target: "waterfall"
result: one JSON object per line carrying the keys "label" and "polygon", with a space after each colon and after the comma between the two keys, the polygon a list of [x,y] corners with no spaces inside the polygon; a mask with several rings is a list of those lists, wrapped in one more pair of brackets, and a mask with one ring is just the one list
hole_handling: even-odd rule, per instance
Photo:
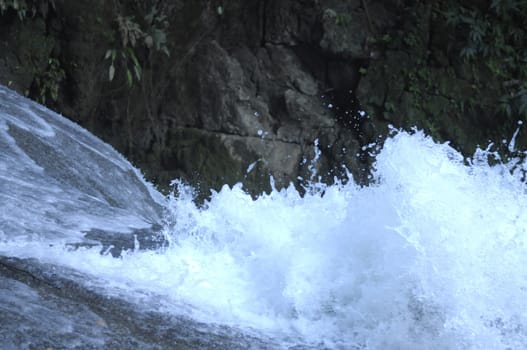
{"label": "waterfall", "polygon": [[[490,151],[479,150],[469,161],[447,144],[440,144],[420,131],[393,131],[376,158],[372,185],[359,186],[352,182],[329,185],[315,183],[303,197],[293,186],[254,198],[243,191],[241,184],[212,193],[210,199],[199,207],[193,200],[193,189],[176,181],[177,193],[164,198],[117,152],[75,124],[5,88],[0,88],[0,256],[21,259],[13,265],[34,266],[75,281],[75,285],[131,304],[147,313],[156,311],[160,318],[181,317],[196,322],[191,336],[203,339],[204,334],[220,334],[208,344],[219,344],[229,337],[237,339],[222,348],[407,349],[525,349],[527,343],[527,188],[522,176],[526,166],[517,159],[489,164]],[[10,305],[5,290],[19,298],[20,306],[39,303],[29,281],[9,279],[0,301]],[[90,306],[86,316],[109,324],[111,316],[98,320],[101,310]],[[102,336],[97,344],[78,336],[78,343],[104,347],[112,342]],[[0,333],[15,349],[17,340],[0,329]],[[188,348],[208,348],[202,344],[189,342]],[[60,324],[68,322],[48,311]],[[0,327],[7,314],[0,309]],[[150,342],[137,347],[155,348]]]}

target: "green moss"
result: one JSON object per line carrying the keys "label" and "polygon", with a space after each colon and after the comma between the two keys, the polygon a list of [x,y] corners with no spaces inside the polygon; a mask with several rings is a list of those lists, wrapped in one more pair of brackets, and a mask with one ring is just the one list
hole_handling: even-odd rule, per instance
{"label": "green moss", "polygon": [[[527,11],[519,12],[514,10],[507,15],[498,15],[495,9],[487,9],[483,4],[471,8],[473,21],[454,24],[446,18],[444,10],[450,6],[462,12],[467,5],[451,2],[426,4],[421,2],[409,3],[404,10],[406,15],[399,28],[393,28],[389,47],[382,52],[380,59],[371,61],[366,74],[361,79],[358,90],[358,96],[362,106],[371,116],[399,127],[409,128],[415,126],[422,128],[439,141],[450,141],[467,155],[471,155],[477,145],[486,145],[489,140],[500,141],[511,136],[518,118],[527,118],[527,90],[525,61],[520,68],[519,57],[527,58],[527,50],[517,49],[526,45],[517,46],[513,54],[508,46],[513,42],[523,41],[524,30],[515,27],[514,22],[526,17]],[[482,38],[470,38],[483,26]],[[478,16],[483,11],[495,11],[486,18]],[[474,57],[462,50],[467,47],[473,47]],[[518,38],[510,38],[508,29],[513,30]],[[494,1],[495,5],[506,5],[504,1]],[[501,28],[497,31],[491,27],[495,25]]]}
{"label": "green moss", "polygon": [[36,92],[38,95],[36,100],[43,104],[46,104],[46,100],[50,98],[52,101],[57,102],[59,95],[60,84],[65,77],[65,72],[61,65],[60,61],[55,58],[49,58],[47,68],[42,72],[37,72],[35,75],[34,85],[35,85]]}

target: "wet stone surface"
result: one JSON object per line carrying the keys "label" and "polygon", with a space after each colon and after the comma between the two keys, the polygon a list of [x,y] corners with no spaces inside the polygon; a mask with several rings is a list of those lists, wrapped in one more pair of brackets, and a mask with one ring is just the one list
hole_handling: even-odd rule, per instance
{"label": "wet stone surface", "polygon": [[229,327],[201,323],[184,316],[167,315],[116,296],[104,295],[98,287],[87,287],[83,281],[91,278],[72,270],[54,265],[40,263],[33,259],[23,259],[7,257],[0,257],[0,339],[3,349],[103,349],[268,349],[281,348],[269,339],[260,339]]}

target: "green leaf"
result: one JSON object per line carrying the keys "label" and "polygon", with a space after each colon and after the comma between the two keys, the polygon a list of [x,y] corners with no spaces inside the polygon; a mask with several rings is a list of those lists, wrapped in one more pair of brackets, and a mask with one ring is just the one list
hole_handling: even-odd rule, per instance
{"label": "green leaf", "polygon": [[139,66],[134,66],[134,69],[135,75],[138,81],[142,80],[141,79],[142,74],[141,67]]}
{"label": "green leaf", "polygon": [[129,55],[132,60],[134,65],[136,66],[140,66],[139,62],[134,52],[131,48],[128,48]]}
{"label": "green leaf", "polygon": [[113,80],[115,73],[115,68],[113,64],[111,66],[110,64],[109,71],[109,81],[111,82]]}
{"label": "green leaf", "polygon": [[154,44],[154,41],[151,35],[147,35],[144,39],[144,42],[147,48],[150,49],[151,49]]}
{"label": "green leaf", "polygon": [[112,55],[112,51],[114,50],[110,49],[106,51],[105,58],[106,59],[110,58]]}
{"label": "green leaf", "polygon": [[133,84],[133,77],[131,72],[128,68],[127,71],[127,81],[129,87],[130,85],[130,88]]}
{"label": "green leaf", "polygon": [[166,39],[166,34],[164,31],[157,29],[156,28],[153,32],[153,39],[156,49],[159,51],[162,46],[166,46],[167,38]]}

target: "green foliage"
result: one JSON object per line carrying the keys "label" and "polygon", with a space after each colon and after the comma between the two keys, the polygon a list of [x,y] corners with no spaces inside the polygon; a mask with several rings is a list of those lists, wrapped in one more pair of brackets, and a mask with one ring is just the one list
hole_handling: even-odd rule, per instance
{"label": "green foliage", "polygon": [[169,26],[168,16],[156,7],[154,6],[148,14],[144,17],[147,29],[145,33],[144,43],[148,49],[153,49],[163,53],[167,56],[171,56],[170,55],[167,45],[167,39],[166,32]]}
{"label": "green foliage", "polygon": [[521,87],[517,90],[507,95],[502,96],[499,101],[499,109],[506,115],[510,117],[517,113],[521,116],[527,116],[527,88],[525,82],[524,82]]}
{"label": "green foliage", "polygon": [[342,26],[345,26],[351,23],[352,21],[352,15],[349,13],[345,13],[339,12],[335,14],[335,24]]}
{"label": "green foliage", "polygon": [[[104,58],[111,61],[108,73],[108,77],[109,81],[113,81],[115,74],[116,58],[119,56],[120,61],[125,63],[126,69],[126,74],[128,87],[133,85],[134,77],[139,81],[141,80],[142,72],[142,68],[136,56],[135,52],[132,47],[128,47],[119,50],[115,49],[108,49]],[[131,74],[133,69],[134,74],[135,75]]]}
{"label": "green foliage", "polygon": [[16,12],[19,19],[23,20],[27,17],[33,17],[40,13],[45,19],[51,9],[55,9],[55,0],[0,0],[0,14],[2,15],[9,10],[13,10]]}
{"label": "green foliage", "polygon": [[50,58],[48,61],[48,65],[46,70],[41,73],[36,75],[34,81],[38,94],[37,98],[40,103],[45,104],[48,97],[50,97],[55,102],[58,100],[60,83],[65,77],[65,72],[61,65],[59,60],[55,58]]}
{"label": "green foliage", "polygon": [[483,64],[496,79],[501,82],[505,94],[499,98],[499,110],[509,117],[527,117],[527,0],[492,0],[488,7],[454,5],[450,5],[444,12],[447,22],[463,33],[465,33],[465,41],[460,51],[461,56],[466,62]]}
{"label": "green foliage", "polygon": [[104,59],[110,62],[108,69],[108,79],[110,82],[114,80],[117,69],[121,69],[126,77],[126,83],[128,87],[132,87],[135,81],[140,82],[142,78],[144,61],[139,59],[139,53],[145,50],[159,52],[169,56],[166,33],[169,26],[168,17],[156,6],[152,6],[147,13],[143,16],[142,21],[137,21],[135,16],[125,16],[121,14],[117,14],[115,20],[117,27],[117,37],[119,38],[112,43],[112,47],[107,50]]}

